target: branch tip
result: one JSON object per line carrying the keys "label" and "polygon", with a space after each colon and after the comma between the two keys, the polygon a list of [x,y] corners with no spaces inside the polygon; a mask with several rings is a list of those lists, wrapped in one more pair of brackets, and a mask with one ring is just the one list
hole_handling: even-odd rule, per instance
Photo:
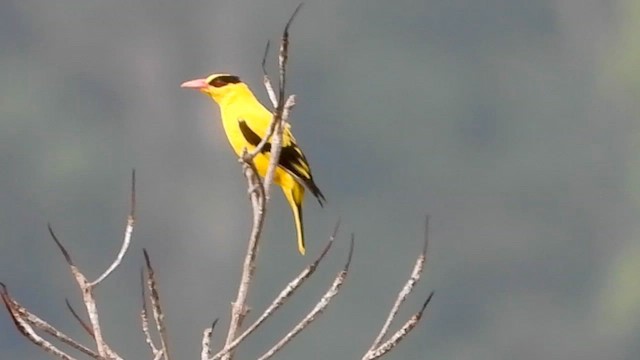
{"label": "branch tip", "polygon": [[341,219],[339,216],[338,218],[335,225],[332,233],[330,239],[330,241],[333,241],[337,235],[341,224]]}
{"label": "branch tip", "polygon": [[354,250],[355,238],[355,236],[353,232],[351,235],[350,246],[347,261],[346,263],[343,271],[347,272],[351,263],[352,258]]}
{"label": "branch tip", "polygon": [[426,256],[429,242],[429,236],[430,220],[430,216],[428,215],[426,215],[425,220],[425,224],[424,243],[422,253],[423,256]]}
{"label": "branch tip", "polygon": [[152,270],[151,264],[150,262],[150,258],[148,253],[146,249],[147,248],[143,248],[143,253],[145,260],[146,266],[148,270]]}
{"label": "branch tip", "polygon": [[135,218],[136,202],[136,172],[135,168],[132,169],[131,178],[131,189],[130,210],[130,216],[133,220]]}
{"label": "branch tip", "polygon": [[333,245],[334,239],[332,236],[327,243],[325,247],[318,257],[315,259],[311,266],[313,268],[317,267],[317,266],[320,262],[325,256]]}
{"label": "branch tip", "polygon": [[297,15],[304,3],[302,2],[300,3],[299,3],[290,17],[285,26],[283,33],[283,39],[286,38],[288,38],[289,34],[289,29],[294,19]]}
{"label": "branch tip", "polygon": [[47,223],[47,227],[50,235],[62,253],[66,261],[70,266],[74,266],[73,262],[68,252],[64,246],[61,243],[55,234],[52,227],[51,223]]}
{"label": "branch tip", "polygon": [[270,43],[269,39],[266,43],[262,60],[261,65],[262,70],[265,77],[268,76],[266,68],[266,63],[268,55],[270,48]]}
{"label": "branch tip", "polygon": [[423,304],[420,311],[419,310],[419,314],[422,314],[425,310],[429,304],[431,300],[434,295],[435,291],[432,291],[427,298]]}

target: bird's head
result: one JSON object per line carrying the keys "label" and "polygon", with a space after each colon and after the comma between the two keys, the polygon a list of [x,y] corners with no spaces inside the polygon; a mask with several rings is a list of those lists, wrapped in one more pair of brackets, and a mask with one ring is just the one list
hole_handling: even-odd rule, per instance
{"label": "bird's head", "polygon": [[196,89],[203,93],[208,95],[219,103],[228,96],[234,93],[241,88],[245,88],[246,86],[240,79],[238,76],[227,74],[212,74],[205,78],[190,80],[181,84],[181,88],[187,88]]}

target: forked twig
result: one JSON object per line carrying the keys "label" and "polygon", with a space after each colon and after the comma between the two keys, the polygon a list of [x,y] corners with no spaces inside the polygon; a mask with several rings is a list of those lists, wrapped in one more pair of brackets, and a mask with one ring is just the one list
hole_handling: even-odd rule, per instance
{"label": "forked twig", "polygon": [[432,291],[421,307],[419,311],[414,314],[401,328],[392,335],[390,339],[385,342],[374,350],[366,353],[362,360],[370,360],[377,359],[393,349],[396,346],[412,331],[422,318],[423,314],[431,300],[434,294]]}
{"label": "forked twig", "polygon": [[378,335],[364,356],[362,360],[369,360],[374,359],[383,355],[397,345],[417,324],[430,301],[433,295],[433,291],[429,296],[421,309],[405,323],[403,327],[394,333],[388,341],[381,345],[381,344],[388,332],[391,324],[395,318],[401,306],[413,290],[415,286],[420,280],[425,265],[429,239],[428,235],[429,231],[429,217],[425,217],[425,228],[424,243],[422,251],[418,257],[410,276],[405,285],[398,294],[396,300],[389,313],[387,318]]}
{"label": "forked twig", "polygon": [[288,333],[277,343],[270,349],[257,359],[260,360],[266,360],[273,356],[311,323],[324,311],[334,297],[338,294],[341,287],[345,280],[348,273],[353,253],[354,245],[354,238],[352,233],[348,258],[343,270],[337,274],[331,286],[311,311]]}
{"label": "forked twig", "polygon": [[97,308],[95,298],[93,294],[93,288],[82,272],[74,265],[69,253],[56,236],[51,226],[49,224],[49,231],[56,244],[65,258],[76,281],[81,290],[83,300],[88,316],[99,356],[105,358],[122,359],[108,346],[103,337]]}
{"label": "forked twig", "polygon": [[123,244],[115,260],[96,281],[90,282],[74,263],[70,254],[54,232],[51,223],[47,224],[49,233],[62,254],[71,271],[81,291],[82,297],[90,322],[86,324],[66,299],[67,307],[73,316],[94,340],[96,345],[97,353],[69,337],[30,312],[9,296],[7,290],[3,287],[2,299],[14,322],[19,331],[31,341],[47,351],[63,359],[72,359],[72,357],[60,350],[51,343],[43,339],[35,332],[34,327],[52,336],[61,342],[93,358],[102,360],[109,359],[120,360],[121,358],[116,352],[112,350],[103,338],[96,302],[93,292],[96,286],[109,276],[121,263],[129,247],[134,224],[135,214],[135,169],[132,173],[130,212],[125,230]]}

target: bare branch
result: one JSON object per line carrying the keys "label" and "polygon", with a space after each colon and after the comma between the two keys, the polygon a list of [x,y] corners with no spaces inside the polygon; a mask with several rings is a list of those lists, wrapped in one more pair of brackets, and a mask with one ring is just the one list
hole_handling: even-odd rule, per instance
{"label": "bare branch", "polygon": [[423,314],[431,300],[435,292],[431,292],[419,311],[412,316],[398,331],[391,336],[391,338],[374,350],[368,351],[363,358],[363,360],[370,360],[377,359],[393,349],[396,346],[414,329],[421,319]]}
{"label": "bare branch", "polygon": [[155,354],[154,359],[155,360],[160,360],[160,358],[164,355],[164,351],[163,350],[159,350],[158,353]]}
{"label": "bare branch", "polygon": [[[0,295],[14,323],[19,331],[26,337],[35,344],[44,348],[45,344],[40,341],[41,337],[34,332],[32,326],[50,335],[73,348],[95,359],[99,358],[98,354],[75,341],[40,318],[27,310],[9,295],[8,291],[5,285],[0,282],[0,287],[2,287],[2,292]],[[50,352],[48,348],[46,351]]]}
{"label": "bare branch", "polygon": [[146,249],[143,249],[147,272],[147,283],[150,293],[152,309],[157,330],[160,336],[161,342],[161,350],[165,360],[170,360],[168,349],[167,331],[164,320],[164,314],[160,303],[160,299],[156,281],[155,280],[154,271],[151,265],[150,259]]}
{"label": "bare branch", "polygon": [[[75,360],[75,359],[58,348],[48,341],[44,339],[36,333],[30,325],[26,323],[23,319],[16,316],[10,311],[11,316],[19,332],[33,343],[43,349],[44,351],[64,360]],[[99,357],[95,358],[98,359]]]}
{"label": "bare branch", "polygon": [[93,294],[93,288],[89,286],[89,283],[86,278],[75,266],[71,266],[71,270],[81,289],[83,299],[92,328],[98,352],[101,357],[107,358],[111,352],[103,337],[97,308]]}
{"label": "bare branch", "polygon": [[391,324],[398,312],[402,304],[406,299],[420,279],[426,259],[428,245],[429,221],[429,217],[426,217],[425,224],[424,244],[423,249],[415,264],[409,279],[398,295],[396,301],[391,309],[387,318],[380,332],[372,344],[368,351],[372,351],[378,347],[388,332]]}
{"label": "bare branch", "polygon": [[[253,223],[248,245],[247,254],[245,258],[238,293],[236,299],[232,304],[232,308],[231,319],[225,343],[225,347],[229,346],[235,338],[248,311],[246,305],[249,289],[255,270],[255,260],[257,253],[258,245],[261,235],[266,210],[265,205],[264,187],[262,187],[258,174],[252,161],[244,163],[244,173],[249,185],[250,189],[255,188],[259,191],[251,191],[250,195],[253,212]],[[228,352],[225,356],[225,360],[230,359],[234,353]]]}
{"label": "bare branch", "polygon": [[340,221],[338,220],[326,246],[319,256],[283,289],[279,295],[273,300],[271,304],[262,314],[259,318],[231,343],[226,346],[209,360],[215,360],[219,359],[230,351],[233,351],[243,340],[260,326],[264,321],[275,313],[314,272],[331,247],[339,229]]}
{"label": "bare branch", "polygon": [[353,253],[354,245],[354,238],[352,234],[348,258],[343,270],[338,273],[331,286],[312,310],[284,337],[257,360],[264,360],[268,359],[274,355],[303,330],[321,314],[338,293],[347,276]]}
{"label": "bare branch", "polygon": [[136,184],[135,169],[132,170],[130,210],[125,231],[123,242],[120,250],[116,258],[106,271],[94,281],[89,284],[89,286],[94,287],[96,286],[109,276],[121,263],[129,247],[135,222],[136,193]]}

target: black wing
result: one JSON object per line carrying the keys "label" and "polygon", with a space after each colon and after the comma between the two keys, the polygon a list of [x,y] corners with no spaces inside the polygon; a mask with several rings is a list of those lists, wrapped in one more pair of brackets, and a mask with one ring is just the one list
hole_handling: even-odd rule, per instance
{"label": "black wing", "polygon": [[[318,200],[321,206],[326,202],[325,197],[315,183],[309,166],[306,158],[299,147],[293,141],[288,145],[282,147],[279,162],[279,166],[293,176],[300,182],[306,186]],[[257,146],[263,139],[258,135],[248,126],[244,120],[240,119],[238,123],[242,134],[250,145]],[[261,152],[268,153],[271,151],[271,143],[267,141]]]}

